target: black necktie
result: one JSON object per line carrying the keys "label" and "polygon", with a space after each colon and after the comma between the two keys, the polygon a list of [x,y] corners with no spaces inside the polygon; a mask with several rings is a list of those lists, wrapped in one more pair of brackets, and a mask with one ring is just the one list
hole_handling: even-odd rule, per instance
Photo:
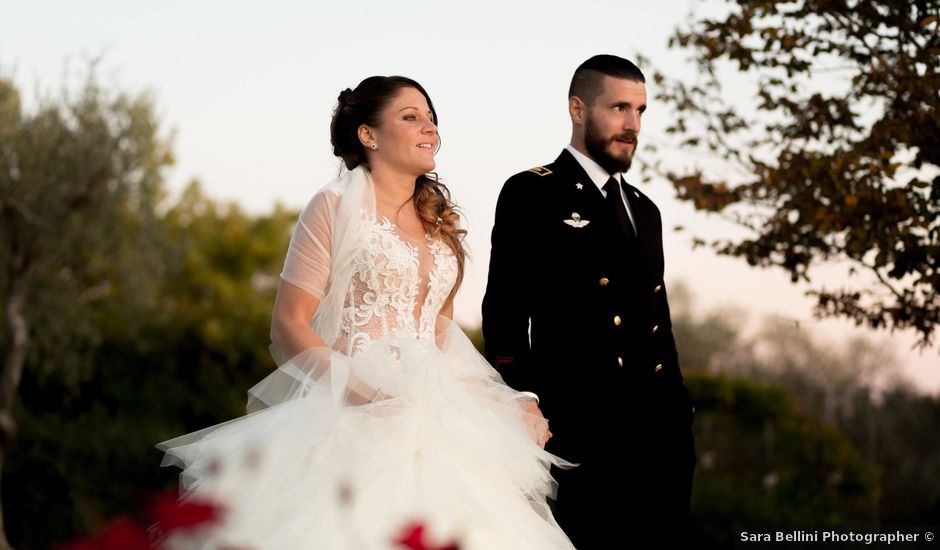
{"label": "black necktie", "polygon": [[636,240],[636,234],[625,206],[620,184],[617,178],[612,176],[604,186],[607,201],[610,205],[618,222],[621,226],[628,239],[632,241]]}

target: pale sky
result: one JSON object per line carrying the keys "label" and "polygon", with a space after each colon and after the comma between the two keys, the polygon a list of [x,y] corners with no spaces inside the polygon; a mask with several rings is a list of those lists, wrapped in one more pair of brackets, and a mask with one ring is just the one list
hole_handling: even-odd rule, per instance
{"label": "pale sky", "polygon": [[[337,173],[338,162],[329,151],[329,119],[339,91],[373,74],[400,74],[417,79],[429,91],[439,114],[443,147],[437,157],[437,169],[466,215],[472,258],[457,305],[457,320],[476,326],[485,283],[494,206],[501,184],[513,173],[553,161],[571,136],[566,109],[567,85],[576,66],[595,53],[611,53],[631,58],[640,52],[669,76],[691,80],[695,76],[683,53],[665,48],[668,35],[690,12],[720,9],[720,3],[679,0],[560,3],[545,1],[460,3],[416,1],[383,2],[367,0],[323,6],[311,1],[226,2],[24,1],[0,0],[0,72],[11,74],[30,100],[36,89],[57,90],[67,73],[80,74],[85,58],[103,55],[100,73],[104,82],[129,91],[152,90],[165,131],[174,130],[176,165],[169,177],[170,190],[177,192],[192,178],[199,178],[212,198],[236,201],[250,212],[265,212],[276,202],[298,209]],[[811,300],[781,272],[750,269],[742,260],[720,258],[705,250],[691,251],[690,236],[734,236],[739,230],[700,214],[676,199],[667,181],[641,182],[635,173],[633,182],[659,205],[664,219],[667,283],[683,281],[693,292],[700,309],[737,305],[754,316],[773,315],[797,320],[822,341],[838,348],[854,330],[848,322],[811,320]],[[923,389],[940,393],[940,357],[937,346],[923,354],[910,350],[913,335],[872,333],[871,338],[896,349],[904,371]],[[654,86],[649,78],[650,104],[644,118],[637,157],[644,157],[643,143],[665,144],[669,113],[653,101]],[[664,160],[677,168],[710,164],[708,160],[674,147]],[[815,280],[841,287],[844,269],[820,270]],[[680,234],[668,230],[679,223],[688,229]]]}

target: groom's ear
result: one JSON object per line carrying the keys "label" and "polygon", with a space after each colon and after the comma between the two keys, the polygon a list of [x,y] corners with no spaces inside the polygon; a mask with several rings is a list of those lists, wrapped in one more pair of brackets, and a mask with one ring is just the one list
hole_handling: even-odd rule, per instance
{"label": "groom's ear", "polygon": [[572,121],[575,125],[579,125],[583,124],[586,114],[586,109],[587,107],[580,97],[576,96],[571,96],[568,101],[569,113]]}

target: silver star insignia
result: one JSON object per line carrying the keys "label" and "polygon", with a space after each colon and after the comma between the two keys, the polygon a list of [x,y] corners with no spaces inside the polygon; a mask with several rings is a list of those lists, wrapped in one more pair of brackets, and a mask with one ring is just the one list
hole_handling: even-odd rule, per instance
{"label": "silver star insignia", "polygon": [[576,183],[576,188],[579,190],[583,189],[583,185],[580,183]]}

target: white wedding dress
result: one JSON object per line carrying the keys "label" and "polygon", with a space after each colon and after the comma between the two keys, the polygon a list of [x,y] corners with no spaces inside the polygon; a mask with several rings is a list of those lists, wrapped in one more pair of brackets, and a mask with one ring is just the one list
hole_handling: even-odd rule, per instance
{"label": "white wedding dress", "polygon": [[439,315],[457,279],[457,260],[444,242],[427,237],[413,242],[375,212],[371,177],[359,167],[327,186],[311,200],[295,228],[282,278],[322,299],[311,325],[330,347],[314,348],[293,357],[249,391],[248,415],[157,445],[166,452],[164,463],[181,466],[182,498],[212,500],[226,511],[220,527],[196,536],[175,535],[165,543],[172,548],[250,548],[265,550],[401,548],[392,542],[405,526],[415,521],[425,525],[432,543],[456,542],[461,550],[573,549],[552,516],[545,499],[555,491],[549,465],[571,466],[536,446],[520,407],[520,394],[505,385],[457,326]]}

